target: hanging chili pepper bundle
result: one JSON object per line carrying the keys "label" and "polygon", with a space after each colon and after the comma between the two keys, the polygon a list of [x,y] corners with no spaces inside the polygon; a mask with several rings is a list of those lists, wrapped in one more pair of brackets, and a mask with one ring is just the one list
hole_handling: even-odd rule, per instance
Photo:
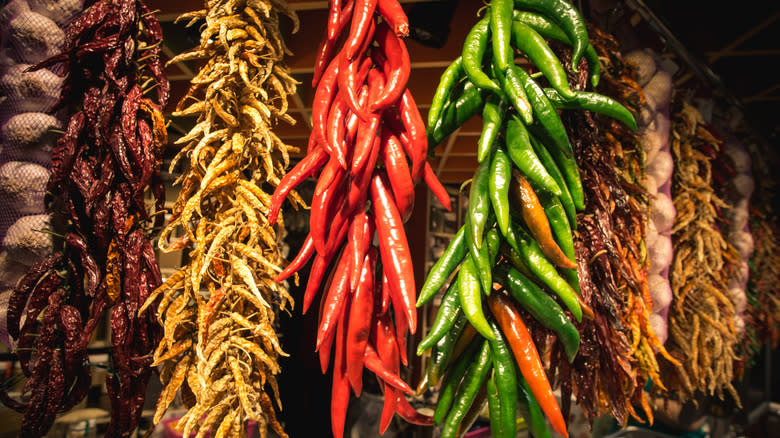
{"label": "hanging chili pepper bundle", "polygon": [[[62,64],[66,77],[57,110],[73,103],[73,115],[52,154],[52,175],[47,184],[46,209],[63,221],[59,250],[28,271],[11,298],[8,316],[9,331],[18,341],[17,350],[27,381],[23,390],[24,402],[9,401],[9,406],[25,413],[21,436],[42,436],[50,428],[57,413],[68,410],[82,400],[92,383],[86,347],[100,318],[110,308],[112,373],[107,376],[106,384],[111,405],[111,419],[106,434],[112,436],[131,436],[140,418],[147,383],[151,373],[151,354],[161,332],[153,313],[139,316],[136,311],[162,280],[150,239],[150,227],[161,227],[164,190],[158,169],[166,133],[160,108],[167,103],[169,87],[159,57],[162,34],[158,21],[144,3],[134,0],[92,2],[66,29],[65,51],[32,68]],[[152,197],[155,213],[149,212],[144,200],[148,191]],[[155,99],[146,96],[153,88]]]}
{"label": "hanging chili pepper bundle", "polygon": [[[402,39],[408,33],[408,19],[397,0],[349,0],[344,2],[330,1],[328,31],[321,43],[312,84],[316,87],[312,109],[313,128],[306,157],[297,164],[280,183],[272,198],[269,219],[273,222],[289,191],[315,172],[319,172],[311,206],[310,233],[302,250],[276,279],[284,280],[313,260],[303,300],[303,312],[307,311],[321,289],[319,324],[316,346],[324,374],[334,349],[331,412],[333,436],[342,437],[350,390],[360,397],[363,371],[366,367],[378,377],[384,396],[384,406],[379,428],[383,434],[396,412],[407,421],[417,424],[430,424],[430,418],[415,412],[404,395],[413,392],[400,376],[400,364],[407,364],[407,335],[416,331],[417,319],[414,275],[404,225],[413,208],[416,184],[423,179],[441,202],[449,208],[449,197],[426,161],[427,145],[424,123],[407,85],[410,69],[409,55]],[[371,243],[376,235],[378,244]]]}
{"label": "hanging chili pepper bundle", "polygon": [[[171,216],[160,237],[161,251],[186,250],[189,261],[154,291],[142,310],[155,307],[165,333],[154,354],[154,365],[161,365],[161,379],[164,385],[153,420],[157,424],[180,390],[187,412],[176,424],[182,435],[247,436],[247,421],[254,420],[264,435],[269,425],[278,436],[287,436],[274,411],[281,408],[276,376],[280,371],[277,357],[287,355],[282,349],[274,327],[278,312],[294,305],[286,287],[273,281],[283,262],[278,243],[285,230],[280,216],[275,227],[268,222],[270,194],[263,192],[264,184],[277,185],[289,163],[289,154],[296,151],[282,142],[272,129],[278,123],[295,123],[287,111],[288,97],[296,93],[296,84],[283,60],[288,53],[279,26],[280,13],[289,16],[297,32],[298,16],[283,2],[223,1],[206,3],[206,8],[181,15],[178,20],[190,20],[189,25],[204,19],[199,46],[173,58],[170,62],[200,59],[207,61],[192,80],[188,94],[178,103],[174,116],[197,115],[196,125],[175,143],[184,145],[171,164],[172,172],[180,160],[186,160],[185,168],[176,183],[182,185]],[[293,194],[298,206],[304,202]]]}
{"label": "hanging chili pepper bundle", "polygon": [[681,365],[662,362],[669,387],[676,390],[676,396],[683,402],[698,393],[722,396],[727,392],[740,404],[740,398],[732,384],[739,339],[736,307],[727,287],[729,279],[735,276],[740,264],[739,252],[726,241],[720,230],[726,226],[722,219],[721,209],[729,207],[714,191],[712,184],[712,158],[707,151],[711,149],[718,150],[723,142],[715,137],[697,109],[682,100],[673,102],[672,121],[672,153],[676,163],[672,179],[672,194],[677,214],[672,231],[672,238],[675,249],[670,275],[673,297],[669,312],[669,339],[665,345],[673,356],[681,359]]}
{"label": "hanging chili pepper bundle", "polygon": [[[496,397],[486,397],[493,411],[503,413],[491,430],[495,436],[514,436],[515,407],[519,393],[524,393],[525,415],[536,435],[549,434],[544,423],[544,415],[559,434],[566,435],[566,425],[537,350],[548,351],[548,341],[567,356],[557,358],[566,362],[578,360],[581,340],[575,323],[592,324],[594,302],[589,299],[590,289],[580,292],[572,228],[577,228],[577,212],[587,205],[579,170],[560,110],[594,111],[626,125],[625,131],[637,129],[632,112],[610,97],[570,86],[566,68],[545,38],[571,46],[573,40],[578,52],[587,48],[587,63],[578,59],[571,65],[597,85],[601,70],[579,13],[564,1],[528,2],[492,1],[482,19],[469,31],[461,57],[453,62],[442,77],[429,112],[428,137],[433,146],[481,110],[483,129],[477,146],[478,167],[471,181],[467,221],[429,273],[417,304],[424,305],[454,276],[429,334],[419,344],[417,354],[432,350],[426,379],[418,389],[441,382],[440,394],[465,394],[459,386],[467,383],[459,371],[475,361],[467,356],[455,357],[451,344],[467,335],[493,344],[506,337],[518,361],[492,364],[495,372]],[[454,436],[453,422],[462,421],[462,407],[450,407],[447,396],[438,401],[434,423],[443,422],[442,436]],[[524,377],[499,385],[499,380],[508,379],[506,367]],[[487,296],[491,313],[483,310],[482,294]],[[519,391],[519,380],[528,383],[527,390]],[[462,319],[474,330],[462,330]],[[515,64],[517,54],[525,58],[523,63]]]}

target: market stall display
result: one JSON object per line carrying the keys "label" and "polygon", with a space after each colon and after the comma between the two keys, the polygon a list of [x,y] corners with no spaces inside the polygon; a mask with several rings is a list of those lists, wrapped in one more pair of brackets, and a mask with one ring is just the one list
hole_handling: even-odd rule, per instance
{"label": "market stall display", "polygon": [[[105,313],[111,323],[111,369],[105,383],[111,404],[111,419],[106,433],[111,436],[130,436],[135,429],[143,407],[146,385],[152,373],[150,355],[161,331],[153,315],[137,315],[137,310],[161,280],[148,228],[161,225],[162,216],[149,211],[145,197],[150,192],[154,211],[159,212],[163,202],[163,188],[158,169],[161,149],[167,138],[160,107],[167,102],[169,88],[159,60],[161,29],[152,12],[141,2],[131,0],[118,2],[98,1],[88,7],[57,34],[50,25],[33,33],[33,24],[16,27],[28,40],[21,48],[28,56],[26,62],[38,62],[30,71],[57,65],[64,75],[62,93],[53,111],[63,108],[73,111],[64,134],[55,143],[51,155],[51,171],[44,200],[47,212],[63,219],[55,232],[58,238],[52,253],[35,264],[19,282],[9,302],[7,316],[8,331],[16,342],[15,350],[27,380],[22,391],[22,401],[9,399],[4,387],[2,394],[7,405],[24,413],[21,436],[42,436],[51,426],[58,412],[65,411],[83,400],[92,382],[86,347],[96,326]],[[56,38],[64,39],[62,50],[56,50]],[[38,222],[31,226],[38,230],[50,228]],[[145,96],[154,88],[153,98]]]}
{"label": "market stall display", "polygon": [[[295,120],[287,113],[289,96],[295,94],[297,82],[290,75],[284,59],[289,53],[280,30],[280,15],[286,15],[298,27],[297,15],[284,2],[220,1],[206,3],[203,9],[183,14],[177,19],[189,21],[188,26],[202,22],[199,45],[169,61],[204,60],[186,95],[178,103],[173,116],[198,115],[194,128],[175,142],[183,145],[170,165],[172,173],[181,161],[185,165],[175,184],[181,185],[171,216],[160,236],[159,247],[164,252],[186,250],[188,261],[151,294],[139,313],[158,316],[164,331],[153,357],[152,366],[160,365],[163,388],[152,420],[156,425],[179,392],[187,410],[175,428],[184,435],[247,436],[250,421],[256,421],[262,434],[270,427],[278,436],[287,436],[277,418],[274,403],[281,409],[276,375],[281,371],[278,356],[286,356],[276,332],[276,316],[294,305],[285,285],[272,281],[284,265],[278,243],[285,233],[282,216],[274,216],[276,227],[269,224],[270,195],[263,190],[278,184],[289,164],[289,154],[296,151],[280,140],[273,130],[278,123],[294,124]],[[292,198],[303,205],[300,196]]]}

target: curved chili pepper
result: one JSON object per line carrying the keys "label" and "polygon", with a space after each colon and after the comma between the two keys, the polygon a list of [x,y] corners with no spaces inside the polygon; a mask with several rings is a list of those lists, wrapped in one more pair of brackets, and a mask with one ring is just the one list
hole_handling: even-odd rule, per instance
{"label": "curved chili pepper", "polygon": [[433,417],[434,424],[438,426],[447,417],[460,384],[466,372],[473,361],[474,356],[480,351],[480,346],[483,345],[477,338],[468,344],[469,345],[454,365],[448,369],[442,380],[436,406]]}
{"label": "curved chili pepper", "polygon": [[325,70],[315,91],[312,106],[312,128],[316,141],[323,146],[328,146],[325,130],[327,125],[328,112],[338,90],[338,86],[339,70],[341,53],[339,53]]}
{"label": "curved chili pepper", "polygon": [[[456,317],[454,322],[450,328],[440,340],[435,343],[431,351],[430,364],[426,372],[427,380],[430,385],[436,385],[444,372],[446,372],[449,367],[451,360],[458,356],[454,356],[455,345],[460,343],[463,339],[465,343],[463,349],[469,343],[465,341],[466,327],[470,327],[468,320],[461,311]],[[472,329],[468,341],[474,338],[473,333],[477,332]]]}
{"label": "curved chili pepper", "polygon": [[[580,211],[585,208],[585,197],[579,170],[575,157],[561,150],[555,145],[555,141],[543,127],[535,122],[534,124],[528,126],[529,134],[532,139],[536,139],[541,149],[546,149],[549,155],[556,164],[562,176],[576,210]],[[541,156],[541,152],[536,153]]]}
{"label": "curved chili pepper", "polygon": [[493,61],[501,71],[505,71],[510,64],[514,64],[514,52],[511,45],[513,9],[513,0],[491,0],[489,9],[490,11],[490,26],[493,54]]}
{"label": "curved chili pepper", "polygon": [[398,106],[398,110],[405,129],[410,139],[411,176],[415,183],[419,182],[423,174],[428,148],[425,126],[422,117],[409,89],[406,89],[402,94]]}
{"label": "curved chili pepper", "polygon": [[573,150],[568,138],[565,128],[561,120],[559,115],[552,104],[547,97],[543,90],[523,68],[517,68],[516,71],[520,80],[523,85],[534,112],[535,118],[534,122],[539,124],[555,142],[552,146],[568,156],[573,155]]}
{"label": "curved chili pepper", "polygon": [[520,315],[504,292],[495,292],[488,299],[488,304],[510,346],[523,378],[527,381],[532,392],[538,401],[541,408],[555,430],[564,437],[568,437],[565,421],[562,415],[556,399],[546,375],[545,371],[532,338],[525,325]]}
{"label": "curved chili pepper", "polygon": [[371,102],[369,106],[370,110],[376,112],[382,111],[397,102],[406,88],[411,68],[409,55],[405,45],[395,33],[384,22],[377,25],[375,33],[375,38],[381,49],[385,54],[389,66],[384,70],[390,72],[387,76],[385,86],[381,95]]}
{"label": "curved chili pepper", "polygon": [[517,405],[528,426],[528,428],[534,438],[551,438],[550,432],[540,407],[527,381],[521,376],[518,377],[518,394],[519,396]]}
{"label": "curved chili pepper", "polygon": [[534,151],[528,132],[523,122],[511,114],[507,121],[506,128],[507,147],[509,155],[515,165],[523,174],[537,186],[545,189],[559,196],[562,195],[562,190],[543,163]]}
{"label": "curved chili pepper", "polygon": [[[470,218],[466,217],[466,239],[469,249],[469,254],[476,269],[476,273],[480,286],[481,291],[488,296],[492,290],[492,264],[490,260],[487,243],[478,248],[475,240],[471,233],[471,228],[469,225]],[[489,224],[491,228],[493,224],[492,214]]]}
{"label": "curved chili pepper", "polygon": [[406,366],[408,365],[408,354],[407,349],[408,345],[407,341],[408,329],[407,317],[404,311],[398,311],[398,309],[403,309],[404,305],[401,298],[396,294],[392,293],[392,289],[389,287],[390,292],[389,296],[394,310],[393,312],[396,331],[396,342],[398,343],[399,351],[399,355],[402,363]]}
{"label": "curved chili pepper", "polygon": [[365,366],[376,374],[381,380],[397,389],[398,389],[411,395],[413,392],[412,388],[401,379],[398,375],[387,369],[379,358],[377,352],[371,344],[367,344],[366,347],[364,357]]}
{"label": "curved chili pepper", "polygon": [[342,55],[337,58],[339,63],[337,79],[338,85],[338,93],[343,99],[353,113],[357,115],[359,119],[365,122],[369,119],[366,109],[360,106],[360,100],[358,94],[359,85],[363,82],[360,78],[360,72],[365,64],[370,67],[371,61],[369,57],[349,59],[346,56]]}
{"label": "curved chili pepper", "polygon": [[324,253],[326,243],[327,231],[330,224],[327,222],[332,215],[327,214],[340,204],[340,199],[344,194],[344,188],[342,184],[345,178],[346,174],[340,166],[335,158],[333,158],[326,164],[315,188],[315,193],[311,205],[310,216],[310,232],[318,253]]}
{"label": "curved chili pepper", "polygon": [[516,411],[517,403],[517,380],[516,369],[512,354],[500,329],[495,321],[491,320],[490,325],[496,337],[496,341],[490,341],[490,345],[492,354],[494,375],[496,388],[496,397],[499,402],[499,419],[500,429],[503,435],[507,437],[516,437],[517,433]]}
{"label": "curved chili pepper", "polygon": [[352,258],[353,267],[350,280],[351,288],[354,292],[356,286],[360,283],[360,278],[362,274],[363,264],[363,260],[371,247],[371,242],[374,232],[373,224],[369,219],[368,215],[363,212],[361,212],[354,215],[351,220],[349,232],[349,240],[348,245],[353,246],[352,254]]}
{"label": "curved chili pepper", "polygon": [[[393,372],[398,373],[400,369],[399,364],[398,349],[392,328],[392,323],[389,318],[389,314],[381,312],[375,320],[375,326],[371,336],[375,341],[377,353],[384,366]],[[394,415],[397,399],[395,395],[397,390],[385,382],[384,387],[384,400],[383,407],[380,419],[380,434],[384,434],[389,426]]]}
{"label": "curved chili pepper", "polygon": [[512,195],[516,203],[520,208],[521,214],[526,225],[539,246],[543,254],[553,263],[561,268],[572,269],[577,269],[577,264],[566,256],[558,245],[553,236],[549,221],[539,200],[533,188],[517,169],[512,169]]}
{"label": "curved chili pepper", "polygon": [[513,268],[501,268],[501,274],[507,281],[508,289],[515,300],[538,321],[544,326],[556,333],[564,348],[569,362],[573,361],[577,353],[580,343],[580,337],[577,328],[573,325],[557,302],[528,278]]}
{"label": "curved chili pepper", "polygon": [[504,149],[503,145],[499,145],[495,152],[491,165],[488,190],[496,220],[502,234],[506,234],[510,217],[509,191],[512,167],[510,159]]}
{"label": "curved chili pepper", "polygon": [[[550,224],[553,234],[561,249],[567,258],[576,262],[576,257],[571,226],[566,215],[565,209],[559,198],[541,189],[537,194]],[[578,274],[576,269],[563,269],[562,274],[578,294],[580,290]]]}
{"label": "curved chili pepper", "polygon": [[[331,62],[333,52],[338,42],[338,37],[334,38],[323,38],[320,43],[314,65],[314,69],[312,81],[312,89],[317,88],[323,74]],[[350,20],[354,6],[355,0],[347,0],[346,4],[341,12],[339,16],[338,28],[336,30],[336,35],[341,34],[342,30]]]}
{"label": "curved chili pepper", "polygon": [[[357,209],[364,205],[368,195],[368,190],[374,171],[375,166],[378,159],[381,148],[380,142],[382,134],[373,138],[373,143],[370,147],[370,153],[365,165],[358,173],[351,175],[351,183],[349,189],[347,200],[347,205],[346,209],[337,213],[337,215],[341,215],[348,216]],[[381,126],[379,129],[382,130]]]}
{"label": "curved chili pepper", "polygon": [[577,229],[576,218],[576,209],[572,198],[565,180],[560,170],[547,149],[537,141],[535,137],[529,134],[530,144],[539,160],[550,175],[555,180],[556,184],[561,190],[561,195],[558,195],[558,198],[563,205],[568,220],[572,229]]}
{"label": "curved chili pepper", "polygon": [[513,22],[511,31],[514,43],[517,48],[525,54],[548,81],[553,88],[565,99],[572,99],[574,94],[569,85],[566,73],[558,58],[541,35],[532,28],[518,21]]}
{"label": "curved chili pepper", "polygon": [[534,112],[523,85],[516,70],[521,68],[513,64],[507,67],[506,71],[501,71],[492,63],[491,68],[495,77],[498,79],[499,83],[506,94],[508,100],[515,110],[522,117],[524,122],[528,124],[532,123],[534,116]]}
{"label": "curved chili pepper", "polygon": [[329,2],[329,13],[327,23],[326,40],[333,40],[337,39],[339,32],[340,34],[339,24],[342,20],[341,19],[343,13],[341,5],[341,0],[333,0]]}
{"label": "curved chili pepper", "polygon": [[347,329],[346,318],[350,304],[349,301],[349,294],[344,299],[344,307],[348,308],[341,312],[335,335],[335,344],[333,377],[331,393],[331,422],[332,432],[335,438],[341,438],[343,433],[350,393],[350,383],[347,375],[345,359],[346,340],[346,333]]}
{"label": "curved chili pepper", "polygon": [[377,4],[377,9],[380,15],[383,19],[392,29],[395,35],[399,37],[405,37],[409,36],[409,24],[408,19],[400,3],[396,0],[379,0]]}
{"label": "curved chili pepper", "polygon": [[453,281],[445,293],[438,308],[436,317],[432,323],[427,335],[418,344],[417,351],[417,355],[420,356],[428,349],[438,342],[447,332],[451,328],[462,312],[460,305],[458,287],[458,281]]}
{"label": "curved chili pepper", "polygon": [[[379,130],[381,119],[381,115],[376,113],[370,113],[366,121],[358,121],[356,133],[357,139],[352,157],[351,170],[353,174],[360,173],[366,165],[366,161],[372,152],[372,147]],[[383,75],[379,70],[372,68],[368,74],[368,89],[367,102],[372,101],[382,89],[383,79]],[[384,135],[384,129],[382,134]]]}
{"label": "curved chili pepper", "polygon": [[414,185],[402,146],[397,138],[388,131],[384,131],[382,141],[382,151],[383,159],[394,198],[403,222],[406,222],[409,218],[413,209],[415,196]]}
{"label": "curved chili pepper", "polygon": [[415,333],[417,318],[415,304],[415,298],[414,273],[404,227],[397,209],[387,188],[386,177],[380,173],[376,173],[372,179],[370,187],[370,193],[380,246],[380,253],[389,282],[391,295],[396,294],[404,306],[397,311],[406,313],[408,326],[411,333]]}
{"label": "curved chili pepper", "polygon": [[363,262],[358,286],[355,290],[350,311],[347,333],[346,356],[346,365],[348,378],[355,393],[359,398],[362,388],[362,379],[363,359],[371,328],[371,316],[374,309],[374,275],[376,264],[376,248],[370,247]]}
{"label": "curved chili pepper", "polygon": [[[556,24],[539,14],[527,11],[518,11],[514,11],[513,20],[519,21],[531,27],[544,37],[550,39],[558,41],[571,46],[571,41],[564,31]],[[598,86],[600,79],[601,70],[600,61],[597,53],[591,44],[587,44],[584,55],[587,61],[590,70],[589,75],[591,84],[594,88]]]}
{"label": "curved chili pepper", "polygon": [[481,288],[477,270],[470,253],[464,260],[458,273],[457,281],[461,307],[466,317],[477,332],[487,339],[493,339],[494,336],[489,326],[482,309]]}
{"label": "curved chili pepper", "polygon": [[435,148],[439,143],[472,117],[477,114],[484,104],[486,98],[481,89],[468,80],[464,80],[452,93],[451,96],[457,96],[455,100],[445,105],[441,112],[441,117],[436,123],[433,129],[428,131],[428,140],[429,150]]}
{"label": "curved chili pepper", "polygon": [[572,5],[565,0],[514,0],[515,7],[532,9],[540,12],[549,17],[559,24],[572,42],[573,50],[571,63],[571,67],[574,72],[578,72],[578,64],[588,44],[588,34],[586,25],[579,13]]}
{"label": "curved chili pepper", "polygon": [[451,211],[451,202],[449,194],[446,189],[441,183],[434,172],[429,162],[426,159],[423,172],[423,180],[437,199],[447,211]]}
{"label": "curved chili pepper", "polygon": [[407,423],[423,426],[433,426],[433,421],[432,416],[422,414],[416,410],[411,405],[401,393],[397,393],[396,411]]}
{"label": "curved chili pepper", "polygon": [[487,340],[482,343],[481,348],[477,355],[476,360],[472,362],[462,381],[451,410],[448,414],[441,431],[441,437],[446,438],[455,437],[458,431],[459,426],[466,414],[480,389],[483,385],[491,368],[492,362],[492,355],[489,342]]}
{"label": "curved chili pepper", "polygon": [[350,60],[354,60],[361,51],[360,49],[366,40],[370,39],[369,33],[369,29],[374,23],[374,14],[378,0],[357,0],[351,21],[350,32],[343,46],[345,55]]}
{"label": "curved chili pepper", "polygon": [[490,433],[491,431],[491,437],[502,438],[506,436],[501,419],[501,402],[499,398],[495,380],[495,372],[492,372],[488,378],[486,387],[487,391],[489,422]]}
{"label": "curved chili pepper", "polygon": [[439,118],[439,116],[455,85],[464,77],[465,73],[462,66],[462,56],[458,56],[445,70],[441,76],[428,110],[427,129],[432,132]]}
{"label": "curved chili pepper", "polygon": [[323,147],[315,147],[310,149],[308,154],[300,161],[284,176],[275,189],[271,199],[268,215],[268,220],[270,224],[275,225],[281,206],[288,194],[304,180],[310,176],[327,162],[329,156]]}
{"label": "curved chili pepper", "polygon": [[578,299],[577,295],[569,284],[561,276],[556,270],[554,266],[548,261],[535,241],[526,232],[522,227],[510,221],[510,228],[506,240],[517,253],[524,264],[533,274],[534,278],[536,278],[544,284],[560,298],[566,307],[570,310],[577,321],[581,321],[583,310]]}
{"label": "curved chili pepper", "polygon": [[595,92],[579,91],[575,92],[573,98],[567,99],[558,93],[555,89],[545,88],[544,91],[548,98],[556,108],[563,109],[576,109],[592,111],[597,113],[606,115],[617,120],[627,126],[633,131],[637,131],[637,126],[636,121],[633,115],[627,108],[617,101],[607,96]]}
{"label": "curved chili pepper", "polygon": [[482,63],[490,35],[490,16],[487,15],[478,22],[471,29],[464,40],[462,54],[463,64],[463,68],[467,76],[472,83],[481,89],[489,90],[499,95],[503,95],[504,93],[501,87],[486,74],[482,69]]}
{"label": "curved chili pepper", "polygon": [[481,248],[484,229],[488,220],[488,216],[490,211],[490,202],[488,194],[488,189],[490,174],[490,160],[486,160],[479,164],[475,172],[471,183],[469,195],[469,201],[467,217],[468,225],[475,244],[476,248]]}
{"label": "curved chili pepper", "polygon": [[315,251],[313,240],[310,233],[309,233],[295,258],[274,278],[274,282],[281,282],[287,279],[302,268],[311,258]]}
{"label": "curved chili pepper", "polygon": [[337,161],[340,166],[345,169],[347,168],[346,158],[347,150],[347,146],[345,138],[345,134],[346,128],[344,123],[344,119],[349,107],[346,101],[342,97],[342,93],[336,95],[329,111],[326,129],[326,140],[332,155]]}
{"label": "curved chili pepper", "polygon": [[496,95],[490,95],[486,101],[483,107],[482,117],[483,121],[483,127],[478,141],[477,152],[477,158],[479,164],[491,153],[494,148],[494,144],[503,125],[507,104],[506,100]]}
{"label": "curved chili pepper", "polygon": [[330,280],[330,284],[321,305],[315,349],[319,350],[323,342],[334,334],[339,319],[344,312],[346,299],[349,294],[349,278],[351,263],[350,257],[346,256],[342,253]]}

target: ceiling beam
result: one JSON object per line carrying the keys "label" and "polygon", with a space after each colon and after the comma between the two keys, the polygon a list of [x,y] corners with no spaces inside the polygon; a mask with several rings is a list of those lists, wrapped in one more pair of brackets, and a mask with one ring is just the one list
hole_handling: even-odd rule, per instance
{"label": "ceiling beam", "polygon": [[719,51],[708,56],[708,63],[712,64],[718,60],[724,57],[720,52],[732,52],[732,51],[767,27],[779,18],[780,18],[780,12],[777,12],[757,25],[750,29]]}

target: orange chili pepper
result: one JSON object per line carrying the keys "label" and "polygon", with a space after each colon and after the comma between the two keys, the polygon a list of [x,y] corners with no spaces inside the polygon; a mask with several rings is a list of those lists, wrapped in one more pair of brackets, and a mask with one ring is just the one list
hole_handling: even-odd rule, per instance
{"label": "orange chili pepper", "polygon": [[540,407],[547,417],[555,431],[563,436],[568,437],[566,425],[558,404],[547,377],[537,350],[532,338],[519,313],[504,291],[496,291],[488,297],[488,304],[509,344],[523,377],[527,382]]}
{"label": "orange chili pepper", "polygon": [[570,269],[577,269],[577,264],[565,255],[553,237],[549,221],[539,200],[532,187],[517,169],[513,169],[512,193],[515,198],[515,202],[520,206],[522,216],[525,223],[528,227],[531,234],[537,242],[544,255],[554,264],[559,267]]}

